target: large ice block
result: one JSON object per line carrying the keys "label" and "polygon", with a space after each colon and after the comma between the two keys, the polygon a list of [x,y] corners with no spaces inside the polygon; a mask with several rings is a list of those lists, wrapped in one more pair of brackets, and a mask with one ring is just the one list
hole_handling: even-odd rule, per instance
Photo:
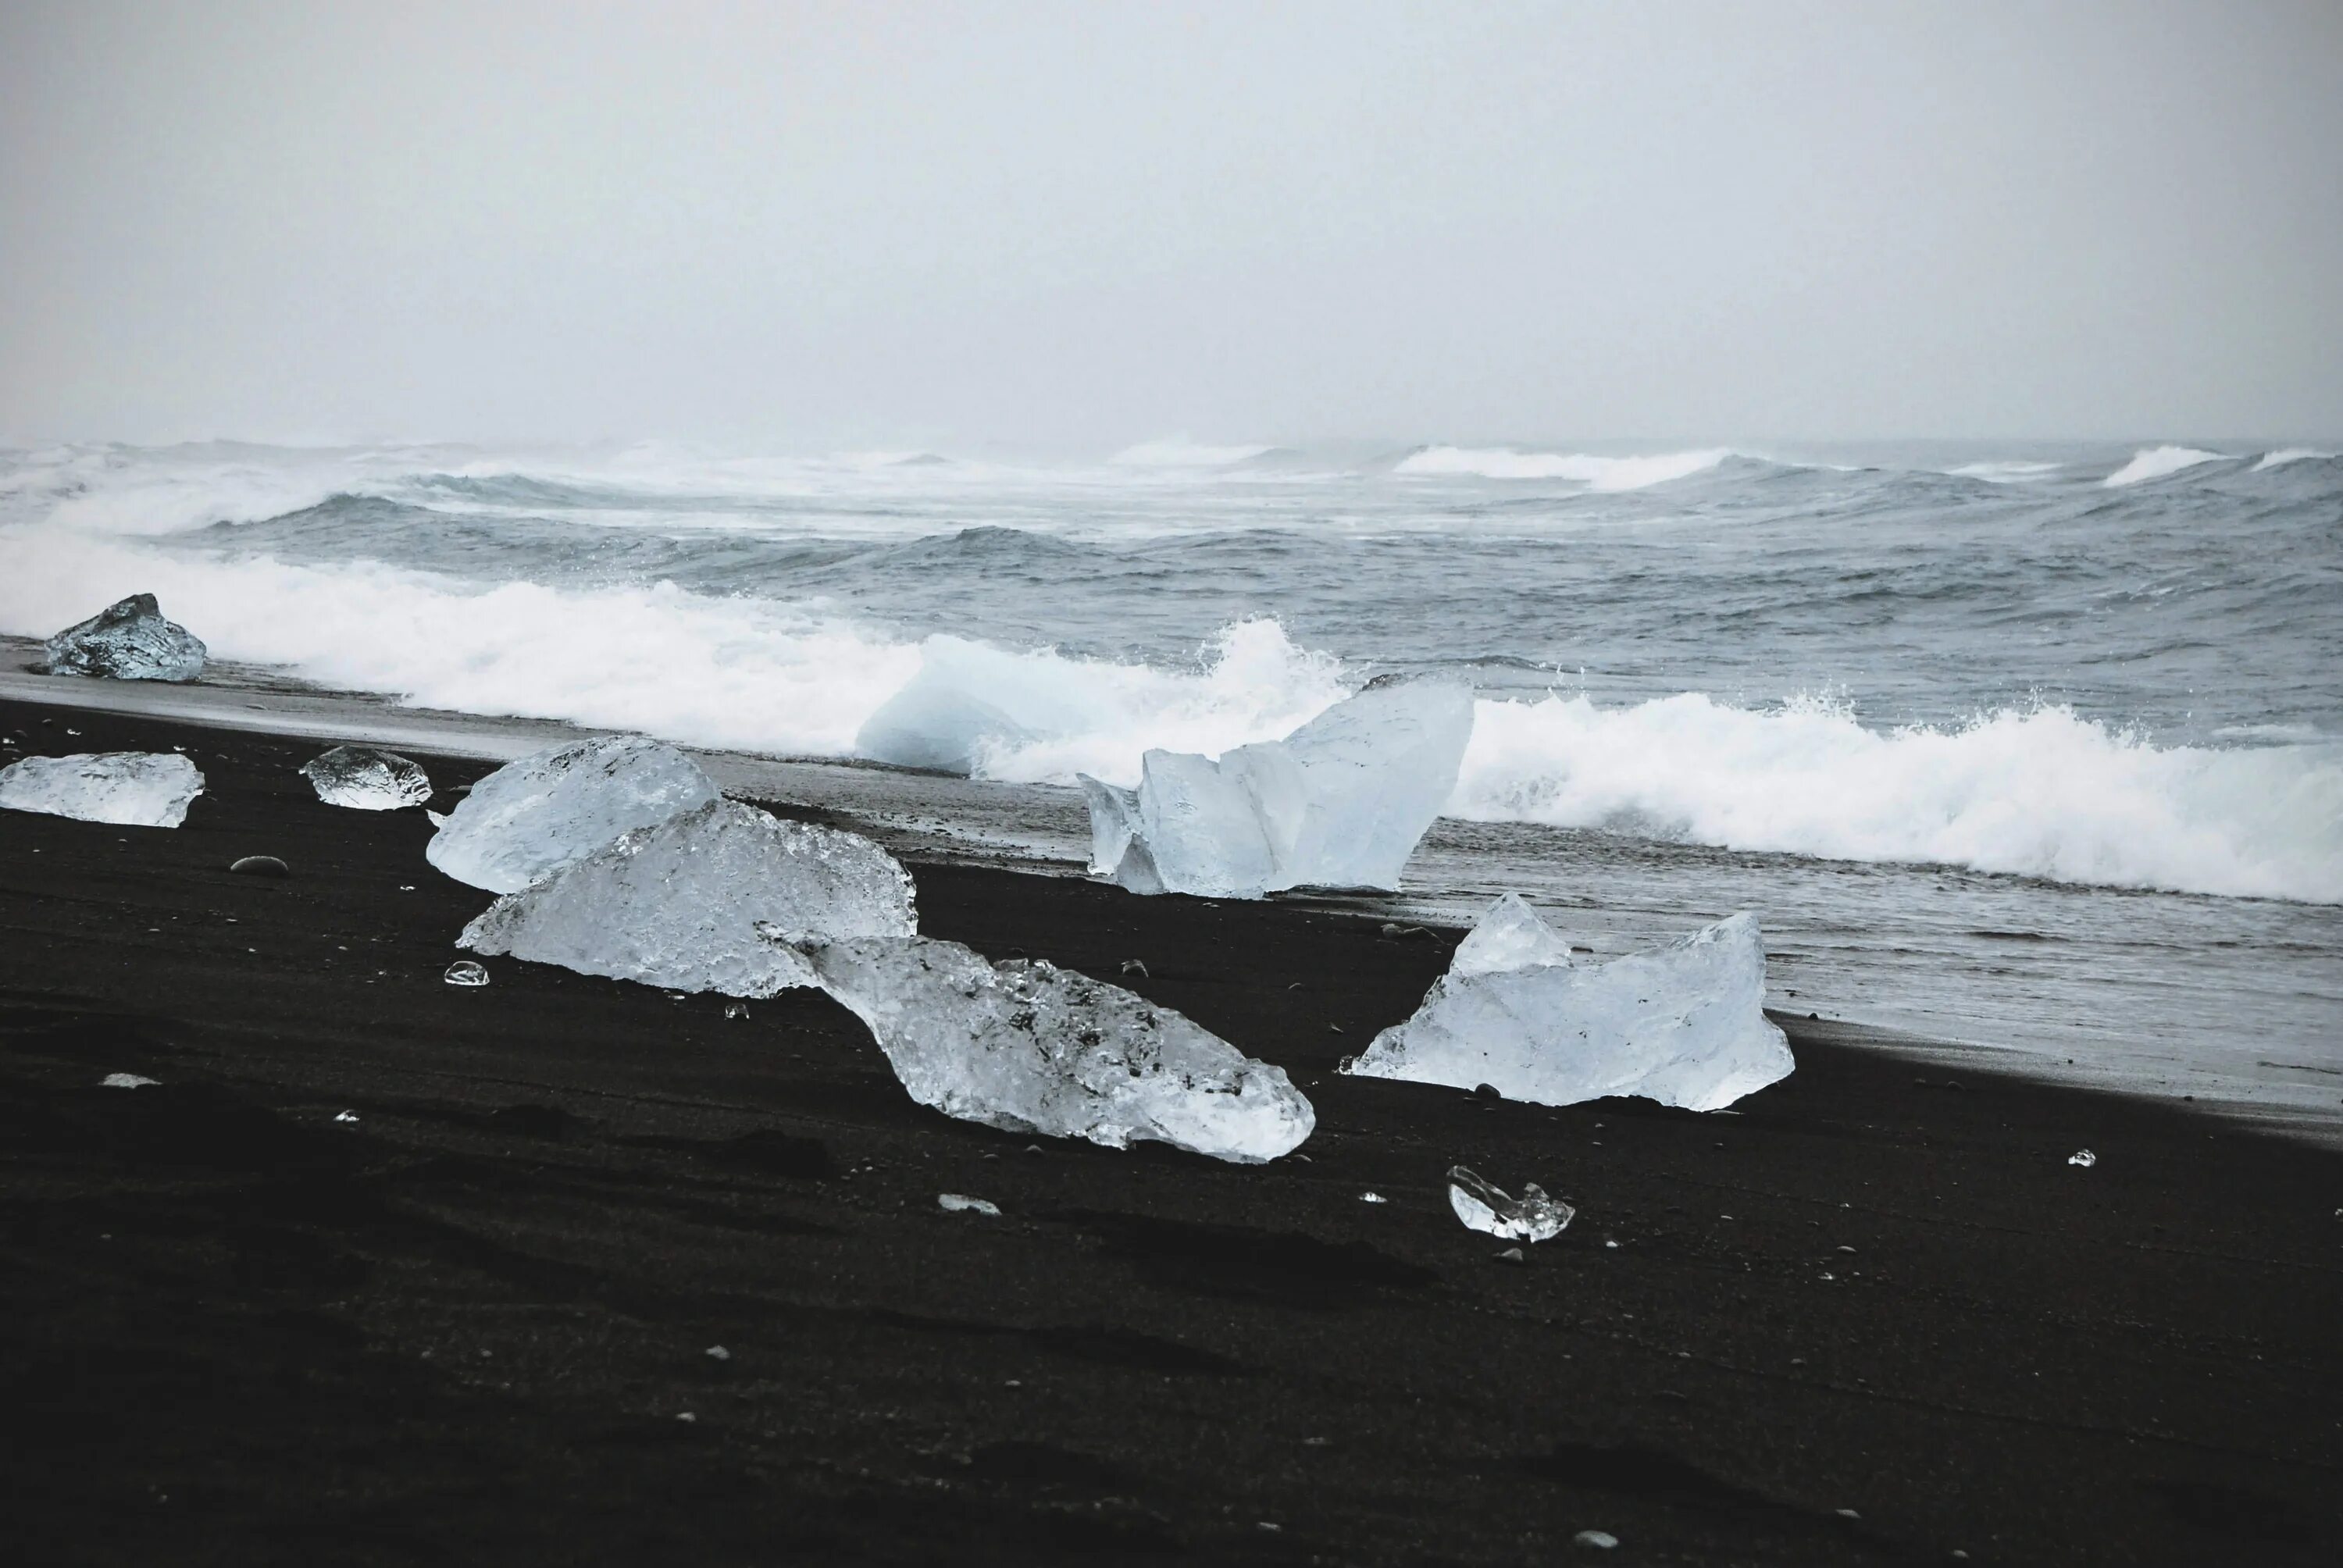
{"label": "large ice block", "polygon": [[511,762],[476,783],[426,847],[426,858],[445,875],[498,894],[516,891],[638,828],[649,827],[720,798],[718,789],[694,761],[671,746],[637,734],[600,738],[558,747]]}
{"label": "large ice block", "polygon": [[26,758],[0,769],[0,808],[118,825],[176,828],[183,822],[191,800],[204,790],[204,776],[186,756],[175,753],[116,752]]}
{"label": "large ice block", "polygon": [[1239,747],[1218,759],[1155,749],[1144,754],[1141,784],[1134,792],[1082,777],[1092,821],[1092,870],[1138,892],[1173,891],[1217,897],[1247,897],[1302,886],[1396,889],[1408,858],[1451,794],[1473,726],[1473,694],[1453,683],[1422,680],[1377,683],[1322,713],[1282,740]]}
{"label": "large ice block", "polygon": [[1572,962],[1567,944],[1525,903],[1510,894],[1486,913],[1413,1016],[1383,1032],[1342,1071],[1471,1089],[1486,1082],[1509,1098],[1561,1106],[1610,1095],[1634,1095],[1698,1111],[1716,1110],[1790,1073],[1795,1065],[1785,1037],[1762,1012],[1765,962],[1755,917],[1742,912],[1659,950],[1597,964]]}
{"label": "large ice block", "polygon": [[299,771],[310,780],[321,803],[357,809],[388,810],[419,804],[430,798],[433,787],[422,767],[399,754],[367,747],[345,745],[333,748],[303,765]]}
{"label": "large ice block", "polygon": [[745,803],[719,799],[629,834],[498,900],[464,930],[458,945],[485,954],[501,954],[674,990],[761,998],[816,980],[793,943],[878,937],[908,938],[916,931],[911,878],[878,845],[852,833],[780,819]]}
{"label": "large ice block", "polygon": [[42,668],[51,674],[184,682],[198,678],[206,662],[207,649],[199,638],[162,616],[156,595],[140,593],[120,600],[94,616],[45,639]]}
{"label": "large ice block", "polygon": [[808,944],[802,949],[824,990],[864,1020],[912,1098],[953,1116],[1015,1131],[1081,1138],[1115,1149],[1150,1139],[1224,1160],[1257,1163],[1286,1154],[1309,1137],[1315,1111],[1280,1068],[1253,1060],[1182,1015],[1117,987],[1038,960],[994,963],[959,943],[917,940]]}

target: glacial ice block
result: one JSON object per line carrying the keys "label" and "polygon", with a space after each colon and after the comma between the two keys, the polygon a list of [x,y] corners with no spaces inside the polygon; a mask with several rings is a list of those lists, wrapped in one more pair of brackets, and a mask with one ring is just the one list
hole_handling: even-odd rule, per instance
{"label": "glacial ice block", "polygon": [[952,1116],[1013,1131],[1081,1138],[1115,1149],[1147,1139],[1239,1163],[1266,1161],[1296,1149],[1314,1128],[1314,1111],[1280,1068],[1254,1060],[1175,1011],[1155,1006],[1131,992],[1041,960],[1011,960],[996,965],[964,946],[942,940],[863,940],[803,947],[822,989],[864,1020],[913,1099]]}
{"label": "glacial ice block", "polygon": [[0,808],[117,825],[176,828],[183,822],[191,800],[204,791],[205,778],[190,759],[177,753],[116,752],[22,759],[0,770]]}
{"label": "glacial ice block", "polygon": [[638,828],[649,827],[720,798],[718,789],[696,763],[672,746],[636,734],[578,741],[519,759],[477,782],[425,849],[427,860],[452,879],[500,894],[513,892]]}
{"label": "glacial ice block", "polygon": [[50,674],[180,682],[196,680],[208,658],[206,645],[184,628],[162,617],[156,595],[142,593],[125,598],[85,620],[52,636],[45,643],[42,668]]}
{"label": "glacial ice block", "polygon": [[422,767],[398,754],[367,747],[344,745],[331,749],[302,766],[299,771],[310,780],[320,801],[329,805],[367,810],[390,810],[419,804],[430,798],[433,787]]}
{"label": "glacial ice block", "polygon": [[466,928],[457,945],[485,954],[502,954],[677,990],[760,998],[816,980],[793,942],[909,936],[916,932],[911,878],[878,845],[852,833],[780,819],[742,802],[720,799],[629,834],[498,900]]}
{"label": "glacial ice block", "polygon": [[1572,962],[1566,945],[1525,903],[1510,894],[1486,913],[1413,1017],[1381,1032],[1343,1070],[1353,1074],[1471,1088],[1488,1082],[1509,1098],[1560,1106],[1610,1095],[1635,1095],[1696,1111],[1716,1110],[1792,1072],[1795,1063],[1784,1034],[1763,1015],[1764,951],[1756,919],[1743,912],[1658,950],[1598,964]]}
{"label": "glacial ice block", "polygon": [[1082,777],[1092,820],[1092,870],[1136,892],[1175,891],[1218,897],[1247,897],[1302,886],[1396,889],[1408,858],[1451,794],[1473,726],[1473,694],[1458,685],[1429,680],[1379,683],[1331,708],[1282,740],[1239,747],[1216,759],[1192,754],[1149,750],[1135,792]]}

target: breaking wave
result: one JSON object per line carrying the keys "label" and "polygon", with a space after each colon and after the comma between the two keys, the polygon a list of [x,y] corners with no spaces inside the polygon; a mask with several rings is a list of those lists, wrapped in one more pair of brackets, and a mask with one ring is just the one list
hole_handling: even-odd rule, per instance
{"label": "breaking wave", "polygon": [[2224,460],[2225,455],[2200,449],[2168,444],[2138,450],[2130,460],[2101,481],[2107,487],[2122,487],[2166,477],[2204,463]]}
{"label": "breaking wave", "polygon": [[1408,476],[1465,476],[1497,479],[1567,480],[1584,484],[1591,491],[1611,493],[1639,489],[1690,477],[1714,468],[1735,454],[1725,447],[1644,456],[1605,457],[1584,454],[1525,453],[1508,448],[1465,448],[1442,445],[1410,453],[1393,471]]}
{"label": "breaking wave", "polygon": [[2332,462],[2338,458],[2338,453],[2308,447],[2288,447],[2268,451],[2255,464],[2252,471],[2261,472],[2293,463],[2307,461]]}

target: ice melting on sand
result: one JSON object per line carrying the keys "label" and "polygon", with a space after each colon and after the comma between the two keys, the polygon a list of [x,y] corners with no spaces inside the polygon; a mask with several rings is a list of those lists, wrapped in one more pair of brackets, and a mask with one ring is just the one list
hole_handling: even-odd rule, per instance
{"label": "ice melting on sand", "polygon": [[424,769],[406,757],[368,747],[344,745],[331,749],[302,766],[299,771],[310,780],[319,799],[327,805],[369,810],[390,810],[420,804],[432,795],[432,787]]}
{"label": "ice melting on sand", "polygon": [[1448,1171],[1450,1203],[1460,1221],[1469,1228],[1507,1240],[1534,1243],[1552,1239],[1568,1226],[1576,1211],[1568,1204],[1550,1197],[1534,1182],[1525,1185],[1518,1201],[1460,1164]]}
{"label": "ice melting on sand", "polygon": [[1135,791],[1081,777],[1091,814],[1092,870],[1137,893],[1181,892],[1216,897],[1258,897],[1267,891],[1306,886],[1396,889],[1407,859],[1452,793],[1473,720],[1473,699],[1463,687],[1434,681],[1382,682],[1332,708],[1280,741],[1242,746],[1215,759],[1194,754],[1149,750]]}
{"label": "ice melting on sand", "polygon": [[516,891],[634,829],[654,825],[719,799],[719,789],[697,764],[674,747],[642,736],[611,736],[558,747],[509,763],[476,783],[426,848],[426,858],[439,870],[459,881],[501,894]]}
{"label": "ice melting on sand", "polygon": [[793,943],[910,937],[916,931],[911,878],[878,845],[855,834],[781,819],[746,803],[719,799],[627,835],[496,903],[466,928],[458,945],[484,954],[501,954],[685,992],[709,991],[758,999],[817,981]]}
{"label": "ice melting on sand", "polygon": [[204,776],[186,756],[175,753],[116,752],[26,758],[0,769],[0,808],[116,825],[176,828],[183,822],[191,800],[204,790]]}
{"label": "ice melting on sand", "polygon": [[49,674],[182,682],[198,678],[208,657],[206,645],[186,629],[163,618],[155,595],[142,593],[125,598],[89,618],[45,639],[42,668]]}
{"label": "ice melting on sand", "polygon": [[1281,1069],[1254,1060],[1181,1015],[1116,987],[1043,961],[1013,960],[996,965],[960,943],[920,940],[853,940],[803,949],[825,990],[865,1021],[913,1099],[958,1118],[1014,1131],[1082,1138],[1114,1149],[1149,1139],[1228,1161],[1259,1163],[1290,1152],[1314,1127],[1314,1110]]}
{"label": "ice melting on sand", "polygon": [[1519,897],[1508,894],[1485,913],[1413,1018],[1384,1030],[1344,1070],[1353,1074],[1473,1088],[1486,1082],[1509,1098],[1561,1106],[1609,1095],[1635,1095],[1701,1111],[1718,1109],[1790,1073],[1795,1064],[1785,1036],[1762,1012],[1765,970],[1761,935],[1754,915],[1740,913],[1659,950],[1600,963],[1574,964],[1566,943]]}

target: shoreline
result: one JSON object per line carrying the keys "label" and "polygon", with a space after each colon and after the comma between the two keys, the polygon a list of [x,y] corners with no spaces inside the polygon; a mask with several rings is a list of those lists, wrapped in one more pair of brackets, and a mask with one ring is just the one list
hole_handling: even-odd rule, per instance
{"label": "shoreline", "polygon": [[[1379,919],[1294,904],[1137,899],[1086,880],[910,854],[925,932],[1113,978],[1125,957],[1149,967],[1123,982],[1289,1070],[1320,1112],[1302,1155],[1256,1167],[1000,1134],[913,1106],[851,1015],[805,991],[748,1008],[498,959],[482,990],[442,984],[455,933],[489,898],[429,869],[423,816],[325,808],[293,770],[317,746],[256,731],[0,699],[0,729],[42,736],[32,749],[188,749],[208,780],[180,829],[135,829],[10,812],[0,819],[0,1090],[8,1123],[5,1375],[18,1412],[16,1527],[31,1561],[486,1558],[740,1560],[1526,1563],[1572,1558],[1577,1531],[1610,1532],[1626,1561],[2327,1561],[2343,1540],[2343,1366],[2331,1329],[2343,1304],[2343,1154],[2162,1102],[1889,1055],[1849,1027],[1785,1016],[1799,1070],[1726,1112],[1700,1117],[1628,1101],[1554,1109],[1333,1074],[1332,1064],[1413,1007],[1447,957],[1440,940],[1384,938]],[[1533,1180],[1579,1207],[1572,1228],[1514,1266],[1447,1212],[1443,1172],[1458,1162],[1510,1189]],[[260,852],[289,861],[284,881],[229,875],[228,860]],[[443,791],[488,767],[417,749]],[[985,1197],[1002,1218],[939,1211],[939,1192]],[[134,1091],[96,1087],[117,1070],[161,1081]]]}

